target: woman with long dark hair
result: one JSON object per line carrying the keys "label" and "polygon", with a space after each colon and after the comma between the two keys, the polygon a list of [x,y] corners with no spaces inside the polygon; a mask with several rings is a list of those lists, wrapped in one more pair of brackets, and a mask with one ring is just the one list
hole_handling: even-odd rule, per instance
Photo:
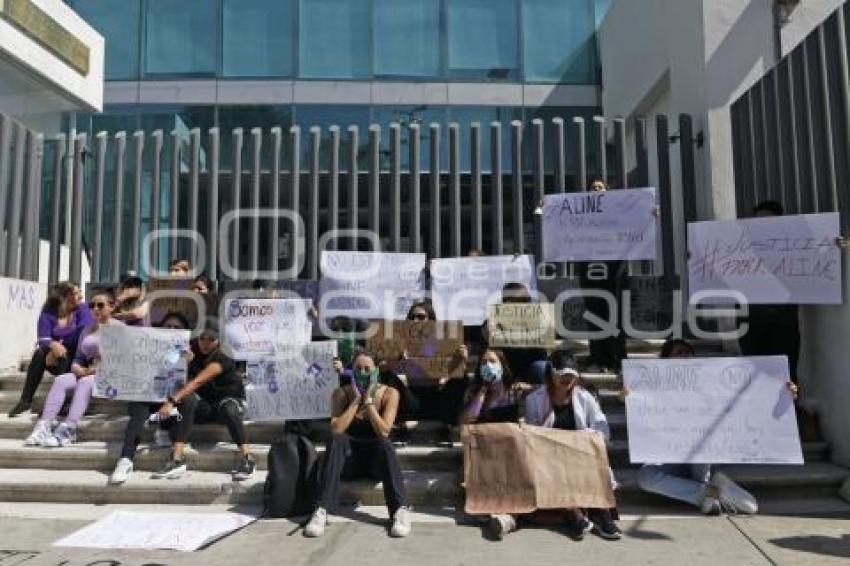
{"label": "woman with long dark hair", "polygon": [[487,348],[480,354],[478,367],[466,393],[462,411],[459,420],[461,424],[477,424],[507,422],[517,422],[519,418],[519,392],[503,352],[499,349]]}

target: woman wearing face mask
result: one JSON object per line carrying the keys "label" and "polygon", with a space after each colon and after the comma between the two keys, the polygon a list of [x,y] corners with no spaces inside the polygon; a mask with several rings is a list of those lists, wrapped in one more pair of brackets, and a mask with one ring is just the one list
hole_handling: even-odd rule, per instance
{"label": "woman wearing face mask", "polygon": [[[355,355],[353,362],[354,376],[348,383],[335,390],[332,399],[331,436],[325,453],[318,505],[304,531],[306,537],[319,537],[324,533],[328,514],[333,512],[338,504],[341,479],[365,476],[382,482],[386,502],[392,522],[390,536],[405,537],[411,533],[410,515],[406,505],[405,488],[398,459],[394,447],[388,438],[398,409],[399,395],[396,389],[380,384],[374,358],[362,352]],[[335,365],[338,372],[343,367],[338,361]]]}
{"label": "woman wearing face mask", "polygon": [[519,418],[519,393],[514,383],[513,377],[501,350],[488,348],[484,350],[479,360],[479,365],[475,376],[466,393],[464,407],[459,418],[460,424],[477,424],[507,422],[517,422]]}
{"label": "woman wearing face mask", "polygon": [[9,413],[9,417],[14,417],[30,409],[35,393],[43,378],[45,369],[55,376],[68,372],[76,351],[80,334],[85,328],[93,323],[94,319],[90,310],[83,300],[82,294],[76,283],[62,282],[56,285],[42,307],[37,324],[37,347],[31,359],[20,399]]}
{"label": "woman wearing face mask", "polygon": [[[99,330],[101,326],[121,323],[111,318],[113,307],[113,294],[105,290],[95,293],[89,306],[94,314],[94,324],[87,327],[81,334],[77,351],[70,372],[56,377],[47,396],[42,414],[32,433],[25,441],[25,446],[60,447],[76,442],[76,432],[77,426],[88,406],[93,391],[96,366],[100,360],[99,349]],[[51,427],[69,394],[73,395],[67,418],[51,432]]]}

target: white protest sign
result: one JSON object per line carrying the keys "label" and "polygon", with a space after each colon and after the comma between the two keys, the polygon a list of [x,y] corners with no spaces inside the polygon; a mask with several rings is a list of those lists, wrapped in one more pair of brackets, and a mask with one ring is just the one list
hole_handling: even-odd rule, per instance
{"label": "white protest sign", "polygon": [[319,311],[329,318],[341,315],[364,319],[405,319],[410,306],[422,297],[426,282],[426,254],[341,251],[322,251],[320,260],[321,274],[320,286],[321,302]]}
{"label": "white protest sign", "polygon": [[803,464],[803,458],[797,427],[793,398],[787,387],[789,372],[787,358],[783,356],[726,358],[634,360],[623,360],[624,383],[629,393],[626,398],[629,449],[631,462],[652,463],[690,463],[725,464],[750,463]]}
{"label": "white protest sign", "polygon": [[114,511],[109,515],[55,542],[53,546],[83,548],[156,550],[164,549],[188,552],[194,551],[255,521],[256,517],[234,513],[160,513],[129,511]]}
{"label": "white protest sign", "polygon": [[326,341],[297,346],[290,346],[277,352],[274,359],[269,361],[249,362],[247,366],[246,417],[256,421],[315,419],[329,418],[331,414],[331,402],[332,394],[339,384],[339,378],[332,366],[337,353],[337,341]]}
{"label": "white protest sign", "polygon": [[838,304],[842,303],[841,282],[841,255],[835,239],[839,236],[839,213],[816,214],[724,221],[697,222],[688,224],[689,259],[688,263],[690,292],[735,290],[741,293],[750,304]]}
{"label": "white protest sign", "polygon": [[489,336],[488,344],[493,347],[500,348],[549,348],[555,345],[555,328],[554,305],[550,303],[503,303],[489,306],[488,326]]}
{"label": "white protest sign", "polygon": [[277,351],[290,345],[307,344],[312,340],[312,323],[309,313],[313,303],[306,299],[275,299],[245,298],[227,300],[223,307],[224,322],[223,346],[227,355],[236,360],[245,360],[271,356]]}
{"label": "white protest sign", "polygon": [[632,189],[547,195],[544,199],[542,227],[544,262],[627,260],[654,260],[657,254],[656,241],[657,226],[656,205],[656,190],[652,188]]}
{"label": "white protest sign", "polygon": [[37,338],[37,322],[47,295],[47,288],[46,284],[6,278],[0,278],[0,307],[2,311],[4,324],[15,332],[6,332],[0,343],[0,368],[19,367],[22,360],[29,360],[33,353]]}
{"label": "white protest sign", "polygon": [[94,396],[127,401],[161,402],[185,383],[187,372],[187,360],[182,354],[189,350],[190,331],[186,330],[174,330],[117,325],[102,326],[98,331],[100,360],[95,376]]}
{"label": "white protest sign", "polygon": [[430,264],[432,298],[438,320],[461,320],[466,325],[480,325],[486,320],[488,306],[502,301],[502,290],[506,283],[520,283],[533,292],[536,288],[536,275],[533,255],[519,256],[491,256],[433,259]]}

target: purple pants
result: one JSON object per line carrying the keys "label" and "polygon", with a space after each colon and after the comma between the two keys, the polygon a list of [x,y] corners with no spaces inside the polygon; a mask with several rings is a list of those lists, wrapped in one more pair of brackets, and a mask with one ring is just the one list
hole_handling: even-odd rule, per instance
{"label": "purple pants", "polygon": [[51,422],[55,419],[62,407],[68,394],[73,393],[72,400],[65,423],[71,427],[76,427],[87,408],[92,395],[94,380],[93,374],[79,379],[72,373],[67,373],[56,377],[50,389],[46,399],[41,418],[42,421]]}

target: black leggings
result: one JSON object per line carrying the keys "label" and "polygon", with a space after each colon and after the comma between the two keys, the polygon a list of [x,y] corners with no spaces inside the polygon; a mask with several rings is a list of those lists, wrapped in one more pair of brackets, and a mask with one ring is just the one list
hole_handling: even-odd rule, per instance
{"label": "black leggings", "polygon": [[192,394],[181,401],[178,407],[182,417],[178,422],[173,419],[162,424],[168,428],[172,442],[187,442],[193,424],[204,424],[211,423],[224,424],[228,429],[232,441],[239,446],[246,444],[246,438],[243,421],[244,411],[244,400],[228,397],[212,402],[202,398],[196,394]]}
{"label": "black leggings", "polygon": [[145,424],[150,416],[159,410],[160,405],[156,404],[141,402],[132,402],[127,405],[129,421],[125,431],[121,454],[121,458],[133,459],[140,441]]}
{"label": "black leggings", "polygon": [[70,370],[71,361],[70,354],[58,360],[55,365],[48,367],[46,361],[48,351],[38,347],[32,357],[27,371],[25,383],[19,400],[32,403],[36,391],[41,383],[45,371],[49,371],[54,376],[66,373]]}

